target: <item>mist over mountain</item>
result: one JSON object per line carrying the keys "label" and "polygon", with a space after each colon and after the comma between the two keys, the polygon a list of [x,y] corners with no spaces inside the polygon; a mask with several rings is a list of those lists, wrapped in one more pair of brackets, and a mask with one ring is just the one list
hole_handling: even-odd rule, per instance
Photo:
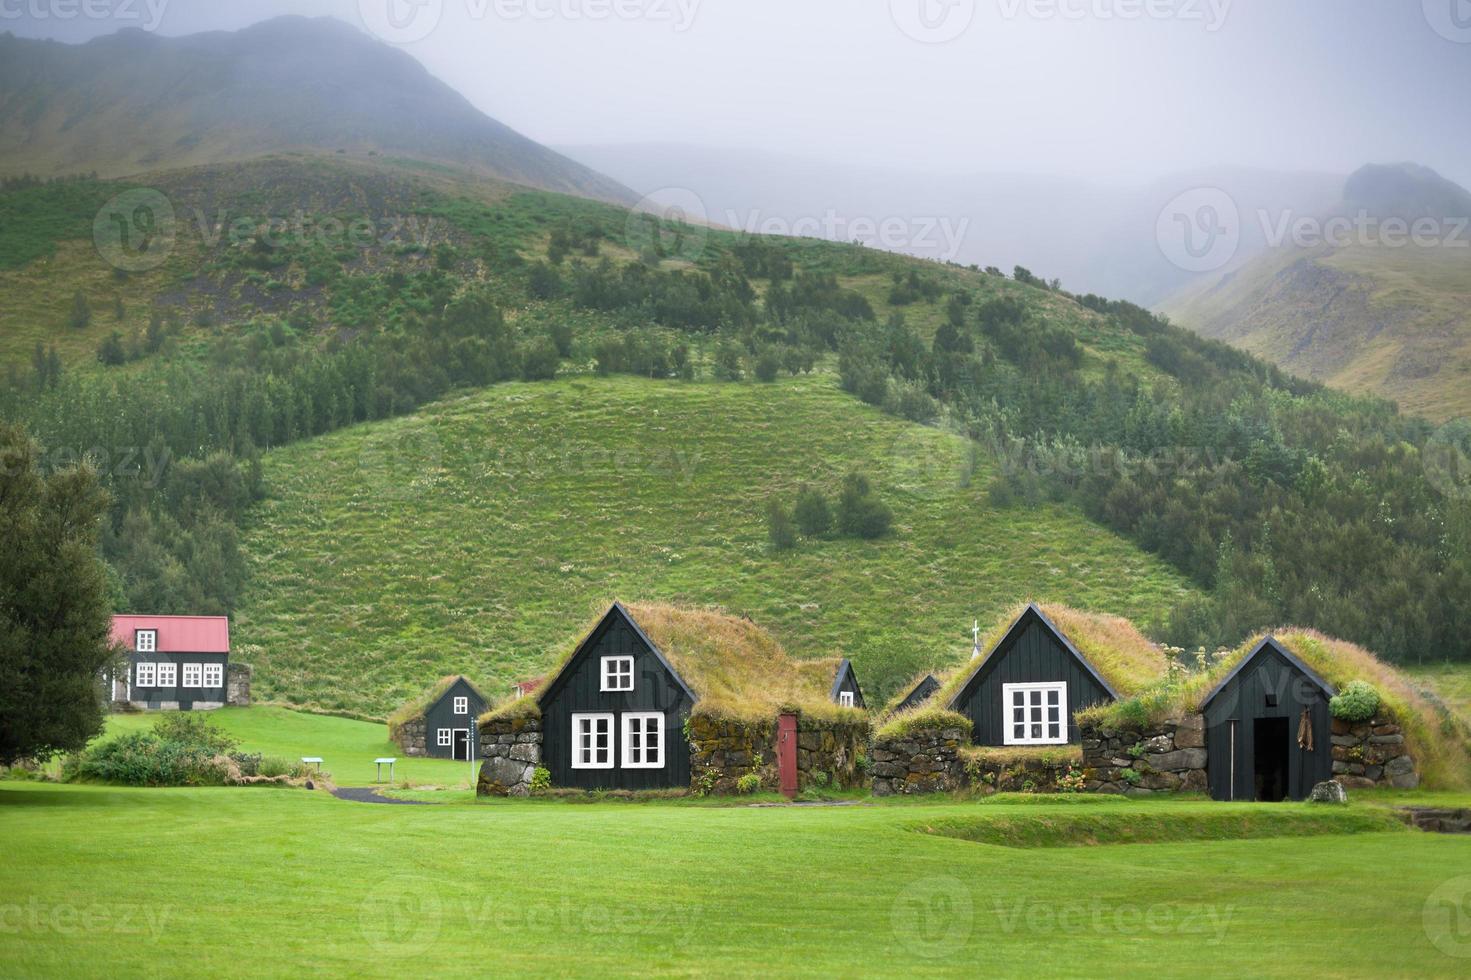
{"label": "mist over mountain", "polygon": [[413,158],[525,185],[614,201],[629,201],[627,189],[525,137],[484,114],[409,55],[335,19],[286,16],[231,32],[217,31],[171,38],[131,28],[75,46],[0,34],[0,170],[9,175],[27,171],[43,175],[93,171],[108,176],[241,159],[279,151],[339,152]]}

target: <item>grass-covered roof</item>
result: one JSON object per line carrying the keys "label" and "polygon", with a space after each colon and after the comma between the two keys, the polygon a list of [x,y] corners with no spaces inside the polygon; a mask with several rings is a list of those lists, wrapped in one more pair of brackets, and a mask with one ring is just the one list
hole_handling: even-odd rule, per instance
{"label": "grass-covered roof", "polygon": [[[622,608],[697,697],[694,713],[755,721],[769,720],[782,711],[794,710],[808,716],[834,718],[846,715],[862,717],[862,710],[837,707],[830,699],[831,685],[842,658],[792,659],[774,636],[750,620],[722,610],[656,603],[629,603]],[[608,613],[600,612],[568,645],[550,676],[554,678],[567,665],[583,641]],[[489,716],[515,716],[535,713],[536,695],[501,704]]]}
{"label": "grass-covered roof", "polygon": [[948,706],[969,681],[998,653],[998,646],[1017,623],[1034,605],[1108,684],[1125,697],[1135,694],[1158,682],[1166,673],[1168,660],[1161,648],[1149,640],[1128,620],[1121,617],[1085,612],[1061,605],[1022,603],[996,621],[980,645],[983,655],[979,661],[971,661],[941,678],[942,686],[932,700],[934,704]]}
{"label": "grass-covered roof", "polygon": [[444,676],[421,694],[404,703],[388,717],[387,722],[392,738],[397,739],[402,725],[421,716],[437,701],[442,697],[458,682],[462,680],[484,701],[484,696],[470,680],[462,675],[457,674]]}

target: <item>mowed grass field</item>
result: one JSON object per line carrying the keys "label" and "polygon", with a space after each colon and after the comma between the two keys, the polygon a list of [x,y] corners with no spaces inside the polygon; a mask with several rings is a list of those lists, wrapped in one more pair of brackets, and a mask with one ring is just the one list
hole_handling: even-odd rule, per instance
{"label": "mowed grass field", "polygon": [[[859,807],[733,807],[535,802],[413,807],[352,804],[317,793],[272,789],[145,790],[2,783],[0,823],[8,859],[0,865],[0,962],[8,976],[256,975],[325,972],[340,975],[755,975],[1465,977],[1471,940],[1458,920],[1471,887],[1471,839],[1411,832],[1368,804],[1313,814],[1306,805],[1238,806],[1190,801],[1005,801]],[[997,820],[1059,826],[1081,814],[1097,824],[1127,825],[1138,814],[1181,825],[1240,821],[1247,831],[1291,836],[1098,846],[1005,847],[925,831]]]}
{"label": "mowed grass field", "polygon": [[[986,621],[1028,596],[1148,620],[1160,616],[1190,590],[1168,566],[1061,505],[994,509],[986,490],[996,468],[958,435],[893,419],[838,390],[834,376],[820,373],[770,384],[687,383],[592,377],[491,387],[436,404],[413,416],[354,428],[270,452],[264,463],[270,497],[250,517],[243,544],[251,563],[251,582],[233,623],[238,657],[253,664],[258,699],[379,718],[445,673],[465,673],[497,697],[519,678],[545,671],[576,641],[601,603],[616,598],[725,606],[771,628],[796,656],[850,656],[873,702],[921,669],[952,664],[969,656],[972,620]],[[774,553],[768,543],[763,507],[774,493],[790,504],[803,482],[835,493],[851,467],[863,468],[896,515],[893,534],[883,540],[805,540],[794,552]]]}
{"label": "mowed grass field", "polygon": [[[208,713],[208,718],[239,743],[239,751],[278,757],[294,762],[306,756],[323,758],[323,768],[337,786],[365,786],[377,783],[378,771],[373,761],[378,758],[398,758],[393,771],[395,785],[410,784],[468,788],[472,783],[470,763],[428,758],[409,758],[390,740],[385,724],[327,716],[313,715],[270,706],[254,706],[247,708],[224,708]],[[150,729],[161,715],[157,713],[108,715],[102,740],[129,732]],[[390,770],[383,768],[385,780]]]}

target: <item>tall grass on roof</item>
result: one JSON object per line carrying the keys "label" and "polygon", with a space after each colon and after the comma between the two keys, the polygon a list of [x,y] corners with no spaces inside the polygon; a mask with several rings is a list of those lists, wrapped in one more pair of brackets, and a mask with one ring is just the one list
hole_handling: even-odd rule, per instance
{"label": "tall grass on roof", "polygon": [[[1122,617],[1091,613],[1061,605],[1039,604],[1040,609],[1101,675],[1124,697],[1137,694],[1160,682],[1167,672],[1169,662],[1163,650],[1144,636],[1130,621]],[[1029,606],[1021,602],[993,624],[982,643],[983,661],[968,663],[941,679],[942,687],[934,696],[935,704],[948,705],[981,666],[988,662],[998,644]]]}
{"label": "tall grass on roof", "polygon": [[422,716],[427,709],[442,696],[457,682],[462,679],[462,675],[446,675],[420,695],[406,702],[389,715],[387,722],[391,739],[395,741],[399,740],[402,726],[408,722]]}

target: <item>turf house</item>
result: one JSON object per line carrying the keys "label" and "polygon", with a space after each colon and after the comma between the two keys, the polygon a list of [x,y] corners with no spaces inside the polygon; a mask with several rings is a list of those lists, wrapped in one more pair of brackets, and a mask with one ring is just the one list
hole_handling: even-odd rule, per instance
{"label": "turf house", "polygon": [[[797,661],[787,655],[775,638],[747,619],[715,610],[614,602],[598,619],[534,694],[507,701],[481,718],[482,767],[480,793],[523,795],[541,768],[552,788],[580,790],[692,790],[698,793],[748,791],[806,784],[857,785],[863,780],[857,764],[870,731],[851,666],[836,658]],[[852,708],[836,701],[848,682],[855,696]]]}
{"label": "turf house", "polygon": [[486,709],[488,701],[468,679],[459,674],[443,678],[423,694],[399,708],[389,719],[390,737],[406,755],[469,761],[472,757],[472,732],[478,718]]}

